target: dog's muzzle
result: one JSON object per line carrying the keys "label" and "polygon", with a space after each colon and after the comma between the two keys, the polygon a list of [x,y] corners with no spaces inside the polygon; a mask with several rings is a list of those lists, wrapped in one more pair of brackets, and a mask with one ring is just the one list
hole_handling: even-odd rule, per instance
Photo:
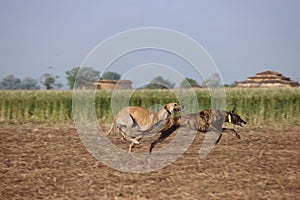
{"label": "dog's muzzle", "polygon": [[175,108],[174,111],[178,112],[182,112],[184,110],[184,106],[180,106],[179,108]]}
{"label": "dog's muzzle", "polygon": [[248,123],[244,121],[243,121],[238,123],[240,124],[239,125],[242,127],[244,127],[242,126]]}

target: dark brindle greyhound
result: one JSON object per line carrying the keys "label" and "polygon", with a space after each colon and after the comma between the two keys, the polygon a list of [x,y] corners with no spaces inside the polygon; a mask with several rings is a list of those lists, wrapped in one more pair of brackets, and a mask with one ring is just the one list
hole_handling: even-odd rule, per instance
{"label": "dark brindle greyhound", "polygon": [[211,129],[220,134],[216,141],[216,145],[219,142],[222,136],[222,131],[231,131],[235,133],[236,137],[240,139],[240,135],[232,128],[222,128],[224,122],[232,123],[232,124],[241,126],[246,123],[240,116],[233,111],[230,112],[221,110],[215,110],[210,109],[199,112],[200,113],[189,114],[168,119],[161,129],[160,129],[159,133],[161,133],[159,138],[152,142],[150,146],[150,154],[156,144],[161,142],[169,136],[174,132],[180,127],[188,128],[189,129],[196,130],[199,132],[207,132]]}

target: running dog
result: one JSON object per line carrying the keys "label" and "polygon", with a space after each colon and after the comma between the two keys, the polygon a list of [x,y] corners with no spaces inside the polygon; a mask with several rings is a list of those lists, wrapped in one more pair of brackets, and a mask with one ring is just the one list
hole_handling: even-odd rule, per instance
{"label": "running dog", "polygon": [[151,143],[149,151],[151,153],[153,149],[156,144],[161,142],[169,136],[174,132],[180,127],[188,128],[189,129],[196,130],[199,132],[208,132],[209,128],[219,134],[219,136],[215,143],[216,144],[219,142],[222,136],[222,131],[230,131],[235,133],[236,137],[240,139],[240,135],[232,128],[222,128],[224,122],[233,123],[231,124],[242,126],[247,123],[240,116],[233,111],[230,112],[221,110],[215,110],[209,109],[199,112],[200,113],[189,114],[172,118],[167,119],[165,123],[161,129],[160,129],[159,133],[161,133],[158,139]]}
{"label": "running dog", "polygon": [[183,107],[182,107],[177,103],[173,102],[167,104],[158,112],[153,112],[147,109],[137,106],[133,106],[125,107],[121,109],[113,120],[110,128],[106,135],[110,134],[116,123],[119,130],[122,135],[126,140],[131,142],[129,149],[130,153],[132,148],[135,144],[139,144],[140,136],[138,138],[139,133],[147,130],[159,122],[167,119],[172,113],[181,111]]}

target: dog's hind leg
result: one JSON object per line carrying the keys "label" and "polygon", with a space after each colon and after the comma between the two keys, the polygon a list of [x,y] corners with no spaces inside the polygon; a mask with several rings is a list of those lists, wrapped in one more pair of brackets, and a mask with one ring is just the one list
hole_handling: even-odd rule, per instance
{"label": "dog's hind leg", "polygon": [[130,116],[126,116],[121,118],[120,118],[116,120],[116,122],[119,127],[120,132],[122,135],[126,140],[131,142],[135,144],[139,144],[139,142],[133,138],[132,134],[130,134],[134,131],[132,130],[138,128],[132,125],[134,124],[131,117]]}
{"label": "dog's hind leg", "polygon": [[[130,146],[129,144],[129,148],[128,152],[131,153],[132,152],[132,148],[137,144],[133,142],[131,142]],[[138,142],[142,139],[142,136],[139,136],[133,139]]]}
{"label": "dog's hind leg", "polygon": [[125,140],[129,141],[134,144],[140,144],[139,141],[138,141],[130,136],[127,132],[127,128],[126,131],[123,131],[125,130],[121,128],[119,129],[121,134]]}

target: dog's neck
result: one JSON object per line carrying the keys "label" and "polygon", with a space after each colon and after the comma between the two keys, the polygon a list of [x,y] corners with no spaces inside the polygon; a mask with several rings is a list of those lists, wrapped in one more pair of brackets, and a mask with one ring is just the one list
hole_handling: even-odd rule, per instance
{"label": "dog's neck", "polygon": [[167,111],[168,115],[171,115],[172,114],[168,109],[164,109]]}
{"label": "dog's neck", "polygon": [[224,122],[232,123],[232,114],[230,112],[226,111],[225,110],[226,115],[225,116]]}
{"label": "dog's neck", "polygon": [[158,118],[161,120],[167,119],[172,113],[167,109],[165,109],[165,108],[161,110],[158,114]]}
{"label": "dog's neck", "polygon": [[228,122],[231,123],[232,123],[232,117],[230,113],[229,112],[227,118],[228,116]]}

